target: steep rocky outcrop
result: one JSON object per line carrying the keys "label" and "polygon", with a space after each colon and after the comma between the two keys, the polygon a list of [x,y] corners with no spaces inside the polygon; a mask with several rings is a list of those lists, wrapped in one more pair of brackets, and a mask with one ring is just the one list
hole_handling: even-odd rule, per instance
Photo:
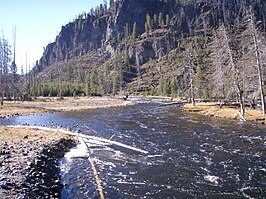
{"label": "steep rocky outcrop", "polygon": [[[99,74],[106,70],[107,65],[110,78],[117,73],[114,58],[118,57],[122,64],[123,68],[128,67],[125,59],[128,55],[130,69],[124,72],[121,77],[125,83],[123,87],[128,83],[135,81],[137,76],[148,71],[141,69],[141,66],[153,60],[157,63],[161,61],[163,56],[173,55],[170,53],[185,50],[183,46],[187,38],[196,36],[205,38],[206,43],[210,42],[214,30],[222,23],[226,24],[229,27],[236,27],[240,30],[248,9],[253,10],[257,20],[262,22],[260,26],[261,30],[265,32],[266,28],[266,2],[263,0],[251,1],[253,0],[144,0],[117,0],[110,8],[106,9],[98,10],[93,13],[80,15],[76,20],[62,27],[61,31],[54,42],[48,45],[45,50],[42,57],[33,70],[42,80],[48,77],[49,81],[57,81],[58,76],[55,68],[61,68],[61,79],[67,81],[66,73],[73,73],[75,82],[84,82],[85,79],[89,80],[88,75],[97,69]],[[146,33],[145,27],[147,13],[151,18],[151,29],[149,34]],[[136,23],[138,35],[136,39],[132,40],[130,36],[133,30],[133,23]],[[81,76],[81,69],[86,76],[83,81],[76,79]],[[162,13],[164,25],[159,24],[159,14]],[[170,61],[164,65],[174,64],[175,56]],[[169,24],[166,24],[166,16],[169,15]],[[99,56],[101,61],[90,61],[98,59]],[[114,80],[110,80],[109,84],[112,84]],[[154,15],[156,15],[156,21],[154,21]]]}
{"label": "steep rocky outcrop", "polygon": [[136,22],[138,29],[138,33],[141,34],[145,31],[145,27],[146,15],[149,14],[152,16],[169,10],[168,5],[158,0],[149,0],[145,1],[139,0],[124,0],[120,2],[118,0],[115,6],[104,11],[98,16],[88,14],[85,16],[81,16],[73,22],[63,26],[59,34],[56,38],[55,42],[48,44],[38,64],[40,69],[42,69],[57,62],[70,59],[77,56],[83,55],[90,51],[101,48],[105,50],[113,56],[115,43],[112,43],[116,38],[119,33],[123,39],[125,26],[127,23],[129,27],[129,32],[132,32],[133,24]]}

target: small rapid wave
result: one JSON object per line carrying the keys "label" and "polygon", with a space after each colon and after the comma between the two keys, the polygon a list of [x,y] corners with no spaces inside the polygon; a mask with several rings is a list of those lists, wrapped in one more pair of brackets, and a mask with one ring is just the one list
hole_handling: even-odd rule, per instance
{"label": "small rapid wave", "polygon": [[62,182],[65,186],[62,192],[62,198],[92,198],[98,196],[94,176],[87,157],[91,155],[93,159],[101,181],[106,198],[260,198],[265,198],[266,164],[266,132],[264,127],[209,117],[187,114],[178,109],[178,105],[170,105],[170,101],[152,99],[135,98],[132,106],[67,113],[45,114],[30,116],[22,116],[6,119],[0,119],[0,123],[7,125],[20,125],[24,123],[41,126],[59,126],[91,136],[96,136],[149,152],[145,153],[139,152],[116,145],[108,144],[99,140],[86,140],[90,148],[90,155],[83,144],[79,145],[68,153],[60,162],[60,166],[62,173]]}

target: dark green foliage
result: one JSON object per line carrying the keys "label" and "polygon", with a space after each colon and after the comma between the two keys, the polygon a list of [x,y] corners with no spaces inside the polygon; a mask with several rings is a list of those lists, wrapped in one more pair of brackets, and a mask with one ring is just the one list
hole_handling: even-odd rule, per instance
{"label": "dark green foliage", "polygon": [[159,14],[158,23],[161,28],[165,27],[164,26],[163,13],[161,13]]}
{"label": "dark green foliage", "polygon": [[157,15],[155,13],[153,19],[154,27],[157,28],[158,22]]}
{"label": "dark green foliage", "polygon": [[169,93],[168,84],[167,80],[164,75],[161,75],[159,82],[159,87],[160,95],[167,96]]}
{"label": "dark green foliage", "polygon": [[177,91],[178,93],[177,88],[178,90],[177,79],[176,78],[172,78],[171,83],[171,95],[172,97],[176,97],[177,95]]}
{"label": "dark green foliage", "polygon": [[[69,83],[61,83],[61,89],[58,84],[59,83],[48,83],[44,84],[38,84],[37,88],[37,92],[38,96],[48,97],[61,97],[76,96],[86,95],[86,93],[85,84]],[[60,95],[60,89],[62,90],[61,92],[61,96]]]}
{"label": "dark green foliage", "polygon": [[148,36],[150,33],[150,29],[148,23],[146,21],[145,26],[145,31]]}
{"label": "dark green foliage", "polygon": [[168,13],[166,16],[166,25],[167,27],[170,23],[170,17]]}
{"label": "dark green foliage", "polygon": [[132,41],[136,41],[134,40],[136,39],[138,35],[137,26],[136,22],[134,22],[132,34]]}
{"label": "dark green foliage", "polygon": [[[72,65],[68,65],[67,71],[67,75],[68,81],[70,81],[71,82],[73,78],[73,74],[74,70]],[[54,79],[53,77],[52,79]]]}

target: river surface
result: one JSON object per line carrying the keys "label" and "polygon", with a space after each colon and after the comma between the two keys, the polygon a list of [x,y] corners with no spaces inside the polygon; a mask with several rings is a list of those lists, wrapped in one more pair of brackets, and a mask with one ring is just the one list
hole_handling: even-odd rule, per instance
{"label": "river surface", "polygon": [[[86,111],[35,115],[31,116],[21,116],[8,119],[0,119],[0,124],[6,125],[15,124],[24,124],[57,127],[67,127],[72,130],[85,134],[98,136],[116,141],[147,151],[147,155],[128,149],[112,145],[108,146],[94,146],[90,150],[97,169],[104,192],[105,198],[117,199],[122,198],[244,198],[266,198],[266,127],[249,123],[244,123],[184,113],[178,105],[172,105],[160,100],[133,99],[135,105],[124,107],[92,110]],[[60,162],[62,181],[65,186],[62,192],[62,199],[77,198],[99,198],[94,176],[87,158],[80,158],[70,159],[65,157]]]}

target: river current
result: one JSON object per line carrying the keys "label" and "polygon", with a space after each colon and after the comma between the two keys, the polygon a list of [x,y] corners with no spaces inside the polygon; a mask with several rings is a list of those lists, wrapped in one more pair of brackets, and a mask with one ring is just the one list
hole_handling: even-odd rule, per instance
{"label": "river current", "polygon": [[[90,155],[95,163],[104,192],[105,198],[117,199],[122,198],[235,198],[266,198],[266,128],[262,126],[253,124],[214,118],[182,112],[179,105],[174,105],[162,100],[151,100],[134,98],[135,105],[124,107],[90,110],[86,111],[45,114],[30,116],[21,116],[8,119],[0,119],[0,125],[18,125],[22,124],[55,127],[63,127],[86,134],[98,136],[125,144],[147,151],[147,155],[125,148],[112,145],[103,146],[95,145],[90,148]],[[61,194],[63,199],[75,198],[99,198],[93,172],[87,158],[70,158],[65,157],[60,162],[62,182],[65,186]],[[81,152],[83,148],[77,148],[76,152]]]}

